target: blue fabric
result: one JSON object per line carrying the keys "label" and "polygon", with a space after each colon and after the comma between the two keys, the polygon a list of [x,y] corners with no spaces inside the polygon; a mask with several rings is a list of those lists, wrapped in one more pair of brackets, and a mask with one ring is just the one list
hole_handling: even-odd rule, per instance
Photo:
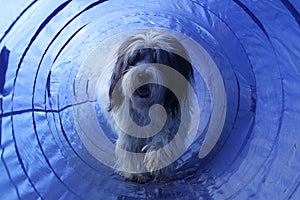
{"label": "blue fabric", "polygon": [[[300,199],[300,193],[300,100],[300,5],[298,0],[259,1],[241,0],[168,0],[154,1],[114,0],[110,1],[80,0],[67,1],[53,0],[35,1],[25,0],[21,2],[4,1],[0,5],[0,169],[0,199],[245,199]],[[227,112],[225,124],[222,134],[216,146],[208,156],[202,159],[193,156],[187,159],[186,168],[177,173],[184,173],[185,178],[168,182],[151,181],[145,184],[140,184],[126,181],[113,170],[99,162],[88,153],[77,134],[72,114],[74,83],[79,68],[89,54],[102,41],[125,31],[151,27],[158,27],[180,32],[201,44],[214,60],[220,71],[224,82],[227,96]],[[107,132],[107,136],[114,142],[115,138],[102,115],[98,112],[97,116],[101,125]],[[200,147],[195,142],[189,152],[193,152]],[[203,82],[198,76],[199,84],[196,88],[199,93]]]}

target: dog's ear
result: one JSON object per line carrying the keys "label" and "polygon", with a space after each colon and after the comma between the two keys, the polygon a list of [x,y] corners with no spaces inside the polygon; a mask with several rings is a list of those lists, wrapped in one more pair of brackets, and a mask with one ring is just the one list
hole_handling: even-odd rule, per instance
{"label": "dog's ear", "polygon": [[123,93],[122,95],[121,87],[115,87],[122,77],[126,66],[124,66],[125,64],[125,55],[123,54],[120,55],[119,55],[114,68],[111,78],[110,82],[109,95],[109,105],[108,109],[109,113],[112,109],[117,109],[121,104],[124,98]]}
{"label": "dog's ear", "polygon": [[189,61],[177,54],[172,52],[161,50],[157,50],[156,55],[156,62],[171,67],[178,72],[183,76],[184,76],[187,81],[188,82],[183,83],[179,82],[178,81],[173,79],[173,77],[168,77],[167,80],[169,84],[174,86],[179,91],[177,94],[177,98],[175,95],[172,91],[168,89],[165,98],[164,107],[169,110],[170,110],[173,116],[177,115],[180,110],[180,103],[184,101],[187,101],[188,91],[188,83],[193,84],[194,78],[193,70],[192,65]]}

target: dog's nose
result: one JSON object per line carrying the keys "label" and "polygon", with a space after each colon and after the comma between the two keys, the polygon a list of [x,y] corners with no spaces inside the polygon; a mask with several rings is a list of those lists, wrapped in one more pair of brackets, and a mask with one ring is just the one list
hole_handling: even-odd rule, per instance
{"label": "dog's nose", "polygon": [[145,83],[149,81],[151,79],[151,75],[150,75],[146,73],[139,73],[138,75],[138,79],[141,83]]}

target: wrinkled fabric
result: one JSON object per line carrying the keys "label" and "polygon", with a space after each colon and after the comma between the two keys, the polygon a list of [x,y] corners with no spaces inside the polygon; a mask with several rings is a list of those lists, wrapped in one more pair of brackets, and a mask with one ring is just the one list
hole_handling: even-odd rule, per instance
{"label": "wrinkled fabric", "polygon": [[[56,0],[34,1],[27,0],[20,2],[4,1],[0,3],[0,150],[1,159],[0,199],[173,199],[296,199],[300,197],[300,122],[300,92],[299,88],[300,80],[300,4],[295,0],[262,1],[246,0],[179,0],[143,1],[123,0],[101,1],[89,0],[85,1],[77,0],[60,1]],[[213,150],[203,159],[190,155],[198,150],[200,143],[195,142],[182,160],[184,166],[177,172],[182,178],[166,182],[156,180],[143,184],[129,182],[115,173],[113,169],[99,162],[86,150],[77,133],[73,117],[73,100],[74,84],[79,68],[92,50],[103,41],[125,31],[153,27],[163,28],[179,32],[191,38],[203,46],[213,59],[222,75],[227,97],[227,111],[225,124],[222,134]],[[116,139],[99,110],[98,120],[112,142]],[[196,75],[197,91],[201,93],[201,86],[207,92],[200,77]],[[93,103],[93,99],[87,98],[80,103]],[[210,112],[203,115],[209,122]],[[211,102],[208,101],[207,113]]]}

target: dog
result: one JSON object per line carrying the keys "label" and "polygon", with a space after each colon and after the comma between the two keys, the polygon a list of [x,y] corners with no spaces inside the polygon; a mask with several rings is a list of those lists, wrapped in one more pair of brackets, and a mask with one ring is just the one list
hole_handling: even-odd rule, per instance
{"label": "dog", "polygon": [[[116,159],[116,168],[119,174],[128,180],[143,183],[151,179],[169,179],[172,175],[178,166],[177,159],[186,148],[186,140],[189,130],[191,108],[189,103],[190,99],[190,93],[188,84],[192,84],[194,78],[193,69],[185,48],[176,38],[168,34],[156,31],[144,31],[130,36],[122,43],[117,52],[116,59],[110,79],[109,92],[108,91],[109,99],[108,111],[110,124],[117,135],[115,151]],[[181,75],[187,82],[178,81],[166,67]],[[177,92],[172,91],[169,87],[176,88]],[[181,134],[176,135],[180,128]],[[168,145],[172,142],[172,146]]]}

